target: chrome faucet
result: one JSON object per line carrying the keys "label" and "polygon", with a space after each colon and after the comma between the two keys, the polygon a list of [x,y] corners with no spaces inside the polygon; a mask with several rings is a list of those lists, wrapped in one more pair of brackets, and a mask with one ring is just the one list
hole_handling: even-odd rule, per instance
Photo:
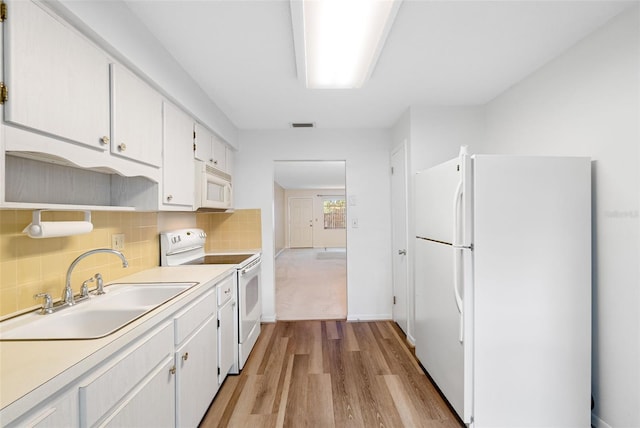
{"label": "chrome faucet", "polygon": [[73,270],[78,263],[83,259],[93,254],[100,253],[111,253],[117,256],[122,260],[122,264],[123,268],[128,268],[128,262],[125,257],[124,254],[119,251],[111,249],[105,248],[101,248],[87,251],[79,256],[72,262],[67,271],[66,278],[65,287],[62,294],[62,301],[67,305],[71,305],[75,304],[72,287],[71,286],[71,275]]}

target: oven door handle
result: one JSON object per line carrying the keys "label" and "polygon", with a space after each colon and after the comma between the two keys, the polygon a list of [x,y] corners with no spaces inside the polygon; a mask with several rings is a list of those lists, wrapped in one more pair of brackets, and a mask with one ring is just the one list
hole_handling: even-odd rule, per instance
{"label": "oven door handle", "polygon": [[260,267],[261,261],[262,260],[258,260],[256,261],[255,261],[245,268],[241,270],[240,274],[243,275],[247,274],[252,271]]}

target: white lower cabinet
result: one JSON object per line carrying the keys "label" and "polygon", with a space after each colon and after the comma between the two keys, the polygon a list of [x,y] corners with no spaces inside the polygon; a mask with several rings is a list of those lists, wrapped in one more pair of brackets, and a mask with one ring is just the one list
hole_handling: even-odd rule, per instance
{"label": "white lower cabinet", "polygon": [[218,374],[218,379],[220,386],[232,368],[236,360],[237,350],[237,343],[234,318],[235,318],[236,291],[235,273],[219,283],[217,290],[218,292],[218,363],[219,367]]}
{"label": "white lower cabinet", "polygon": [[177,427],[196,427],[206,412],[218,389],[217,369],[218,365],[217,312],[216,297],[216,288],[212,290],[176,315],[174,322],[176,350],[175,355],[175,364],[177,369],[176,398],[177,407],[175,423]]}
{"label": "white lower cabinet", "polygon": [[175,377],[172,373],[174,369],[174,358],[168,358],[145,378],[132,394],[128,396],[108,418],[96,426],[125,427],[146,427],[151,428],[172,427],[175,413],[175,402],[173,392],[175,385]]}
{"label": "white lower cabinet", "polygon": [[173,331],[171,323],[165,323],[162,327],[137,342],[132,349],[115,356],[93,375],[86,378],[79,388],[80,427],[107,426],[118,426],[117,421],[121,421],[128,426],[172,426],[172,418],[164,419],[158,424],[158,417],[156,413],[158,409],[172,417],[174,405],[175,376],[171,373],[173,365]]}
{"label": "white lower cabinet", "polygon": [[2,423],[2,426],[7,428],[16,427],[34,427],[41,428],[70,427],[78,425],[78,393],[76,389],[72,389],[58,395],[51,397],[29,412],[23,417],[8,424]]}
{"label": "white lower cabinet", "polygon": [[198,297],[172,312],[160,315],[156,324],[151,323],[149,330],[113,352],[97,365],[83,370],[79,377],[44,400],[35,400],[27,396],[16,403],[18,407],[30,409],[19,416],[5,419],[4,408],[0,413],[1,426],[7,427],[197,427],[209,407],[234,360],[234,342],[233,299],[224,300],[218,319],[219,295],[235,284],[231,275],[211,286]]}
{"label": "white lower cabinet", "polygon": [[218,389],[217,374],[217,344],[216,337],[217,321],[216,317],[211,317],[193,335],[187,342],[178,349],[175,355],[177,370],[176,396],[177,404],[176,427],[197,427],[211,403]]}

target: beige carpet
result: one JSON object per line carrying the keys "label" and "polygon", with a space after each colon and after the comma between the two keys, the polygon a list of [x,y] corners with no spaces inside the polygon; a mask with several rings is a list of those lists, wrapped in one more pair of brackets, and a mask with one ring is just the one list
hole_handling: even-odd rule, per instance
{"label": "beige carpet", "polygon": [[346,307],[346,254],[344,250],[334,249],[286,249],[276,259],[276,319],[283,320],[345,319],[347,314]]}

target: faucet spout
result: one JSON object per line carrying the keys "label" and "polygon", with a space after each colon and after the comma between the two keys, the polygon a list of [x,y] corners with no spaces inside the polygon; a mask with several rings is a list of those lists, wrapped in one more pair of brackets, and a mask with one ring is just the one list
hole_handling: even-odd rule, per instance
{"label": "faucet spout", "polygon": [[122,252],[116,250],[105,248],[100,248],[87,251],[76,258],[70,265],[67,271],[66,276],[65,287],[62,294],[62,300],[65,304],[70,305],[75,304],[72,287],[71,286],[71,275],[73,270],[79,262],[88,256],[99,253],[109,253],[113,254],[117,256],[122,260],[122,264],[123,268],[128,268],[128,262],[126,258]]}

